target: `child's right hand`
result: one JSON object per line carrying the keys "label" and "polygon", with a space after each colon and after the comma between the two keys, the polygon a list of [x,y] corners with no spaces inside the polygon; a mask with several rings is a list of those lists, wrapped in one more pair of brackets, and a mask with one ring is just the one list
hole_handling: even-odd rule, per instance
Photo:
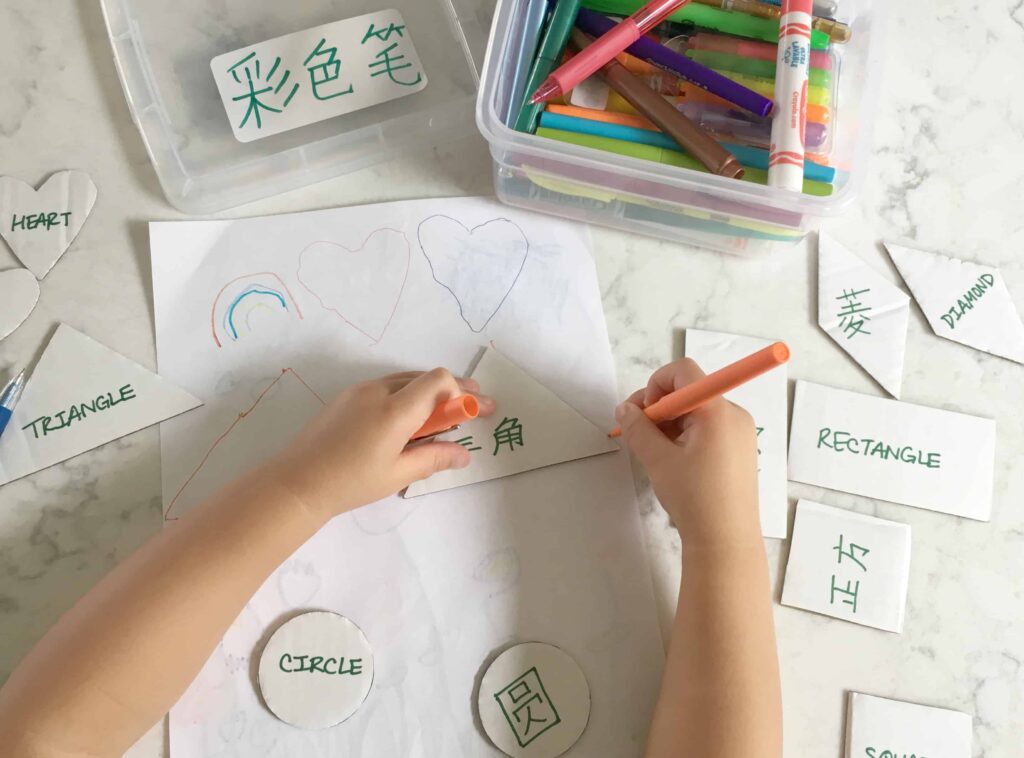
{"label": "child's right hand", "polygon": [[686,546],[719,546],[761,540],[758,505],[757,460],[757,439],[753,420],[746,411],[722,398],[713,400],[679,420],[656,426],[641,410],[668,394],[703,377],[704,373],[692,359],[684,359],[662,367],[653,374],[646,388],[637,391],[615,411],[628,447],[646,469],[656,495],[678,529]]}

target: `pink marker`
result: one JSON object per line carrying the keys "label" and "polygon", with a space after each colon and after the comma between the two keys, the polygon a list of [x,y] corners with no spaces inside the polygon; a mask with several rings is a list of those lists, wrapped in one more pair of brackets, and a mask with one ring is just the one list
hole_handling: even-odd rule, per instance
{"label": "pink marker", "polygon": [[[777,59],[777,46],[771,43],[754,41],[702,32],[686,39],[686,46],[691,49],[722,53],[760,60],[773,61]],[[832,70],[833,66],[831,57],[828,51],[822,50],[812,50],[810,54],[810,67],[815,69]]]}
{"label": "pink marker", "polygon": [[771,141],[767,182],[769,186],[799,192],[803,189],[805,155],[804,136],[806,120],[812,13],[812,0],[782,0],[775,86],[775,105],[772,115]]}
{"label": "pink marker", "polygon": [[570,90],[596,72],[671,14],[690,0],[652,0],[648,4],[607,32],[599,37],[583,51],[558,68],[540,85],[531,98],[533,104],[539,103],[561,95]]}

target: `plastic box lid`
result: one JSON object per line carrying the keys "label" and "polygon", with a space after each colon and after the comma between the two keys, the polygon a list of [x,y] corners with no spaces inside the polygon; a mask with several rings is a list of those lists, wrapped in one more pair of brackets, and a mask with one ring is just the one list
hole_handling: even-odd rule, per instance
{"label": "plastic box lid", "polygon": [[[400,150],[415,149],[475,133],[473,111],[493,8],[493,0],[256,0],[101,0],[119,75],[132,113],[169,202],[182,211],[195,214],[212,213],[350,172],[388,158]],[[388,8],[401,11],[430,83],[422,92],[246,144],[235,140],[209,65],[215,56],[294,32]]]}

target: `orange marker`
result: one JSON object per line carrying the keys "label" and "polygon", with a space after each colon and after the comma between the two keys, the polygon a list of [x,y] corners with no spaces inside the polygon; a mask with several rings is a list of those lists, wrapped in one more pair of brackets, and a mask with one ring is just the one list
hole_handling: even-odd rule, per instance
{"label": "orange marker", "polygon": [[[757,352],[706,376],[695,382],[665,396],[643,410],[646,416],[656,423],[661,423],[677,419],[695,410],[704,404],[788,361],[790,357],[790,350],[783,342],[777,342]],[[616,428],[608,435],[612,438],[621,436],[621,428]]]}
{"label": "orange marker", "polygon": [[477,418],[479,411],[479,403],[475,396],[466,394],[452,399],[438,406],[418,432],[410,439],[413,441],[423,439],[449,430],[467,421]]}

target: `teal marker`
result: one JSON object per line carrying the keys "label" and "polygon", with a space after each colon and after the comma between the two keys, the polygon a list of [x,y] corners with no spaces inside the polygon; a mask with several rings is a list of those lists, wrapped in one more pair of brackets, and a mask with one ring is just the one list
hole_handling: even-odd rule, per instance
{"label": "teal marker", "polygon": [[[525,93],[533,93],[555,68],[559,62],[566,46],[581,4],[581,0],[555,0],[555,6],[541,42],[538,53],[524,89]],[[544,107],[544,103],[532,104],[527,101],[520,112],[514,128],[518,131],[532,133],[536,130],[540,115]]]}

